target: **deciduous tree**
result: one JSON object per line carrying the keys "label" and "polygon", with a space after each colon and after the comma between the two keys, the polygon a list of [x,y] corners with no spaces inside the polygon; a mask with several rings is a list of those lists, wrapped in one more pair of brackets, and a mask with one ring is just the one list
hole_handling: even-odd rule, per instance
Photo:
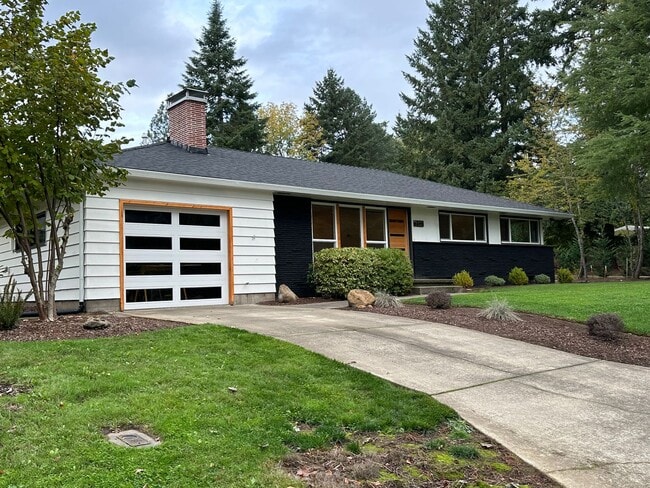
{"label": "deciduous tree", "polygon": [[40,319],[56,320],[55,298],[57,282],[62,269],[76,208],[87,194],[101,195],[124,180],[124,172],[105,163],[128,141],[122,138],[111,139],[119,123],[120,110],[119,99],[131,82],[114,84],[101,80],[97,73],[112,60],[106,50],[91,47],[91,35],[95,29],[94,24],[81,23],[79,12],[69,12],[53,22],[43,20],[45,0],[0,0],[0,215],[10,229],[4,235],[14,239],[21,256],[23,268],[29,278]]}

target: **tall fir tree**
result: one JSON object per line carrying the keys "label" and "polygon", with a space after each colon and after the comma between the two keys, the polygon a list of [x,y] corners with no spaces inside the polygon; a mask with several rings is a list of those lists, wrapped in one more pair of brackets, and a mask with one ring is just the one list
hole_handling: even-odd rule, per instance
{"label": "tall fir tree", "polygon": [[256,94],[252,90],[253,82],[245,70],[246,59],[236,56],[236,41],[230,36],[219,0],[214,0],[208,19],[207,27],[203,28],[201,37],[197,41],[199,47],[189,59],[183,79],[184,86],[201,89],[207,91],[207,131],[209,143],[216,146],[247,151],[257,150],[264,144],[264,120],[259,119],[256,113],[260,106],[255,100]]}
{"label": "tall fir tree", "polygon": [[361,98],[354,90],[344,85],[344,81],[333,69],[329,69],[324,78],[315,85],[313,94],[305,105],[306,114],[313,114],[322,130],[324,142],[323,147],[318,151],[321,155],[321,160],[345,165],[386,169],[390,169],[396,158],[395,144],[391,136],[387,134],[385,124],[375,122],[376,114],[366,100]]}
{"label": "tall fir tree", "polygon": [[398,117],[396,128],[407,152],[402,160],[411,167],[405,169],[418,176],[470,189],[500,194],[516,160],[521,156],[529,138],[524,121],[532,105],[532,62],[533,52],[527,44],[529,29],[528,11],[514,0],[495,2],[487,0],[441,0],[437,2],[426,1],[430,12],[425,29],[420,29],[415,42],[415,52],[407,58],[414,73],[404,73],[412,89],[413,95],[400,95],[407,106],[407,115]]}

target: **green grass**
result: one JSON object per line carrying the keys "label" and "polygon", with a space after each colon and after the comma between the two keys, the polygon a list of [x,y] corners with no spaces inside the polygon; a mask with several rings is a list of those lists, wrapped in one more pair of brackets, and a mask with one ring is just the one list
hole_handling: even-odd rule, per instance
{"label": "green grass", "polygon": [[511,287],[482,289],[474,293],[455,295],[451,303],[456,306],[484,307],[492,297],[505,298],[515,310],[571,319],[583,322],[590,316],[597,313],[617,313],[623,318],[628,332],[643,335],[650,335],[650,282],[637,281],[633,282],[612,282],[534,285]]}
{"label": "green grass", "polygon": [[[300,486],[277,469],[277,463],[293,447],[308,448],[343,439],[347,431],[431,430],[445,418],[456,418],[455,412],[424,395],[399,387],[359,371],[288,344],[238,330],[206,325],[166,330],[134,336],[108,339],[25,343],[0,342],[0,381],[31,388],[15,397],[0,396],[0,486],[23,487],[207,487]],[[126,449],[107,443],[101,429],[135,425],[161,438],[161,446],[145,449]],[[296,423],[304,426],[300,433],[294,430]],[[235,394],[228,387],[237,387]]]}

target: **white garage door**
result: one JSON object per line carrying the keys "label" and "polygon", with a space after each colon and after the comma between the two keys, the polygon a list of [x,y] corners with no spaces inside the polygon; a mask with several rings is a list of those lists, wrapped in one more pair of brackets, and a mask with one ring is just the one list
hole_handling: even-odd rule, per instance
{"label": "white garage door", "polygon": [[229,300],[228,272],[227,213],[223,212],[188,209],[179,209],[130,206],[124,208],[123,222],[124,248],[123,252],[124,288],[124,299],[125,309],[132,309],[215,304],[227,304]]}

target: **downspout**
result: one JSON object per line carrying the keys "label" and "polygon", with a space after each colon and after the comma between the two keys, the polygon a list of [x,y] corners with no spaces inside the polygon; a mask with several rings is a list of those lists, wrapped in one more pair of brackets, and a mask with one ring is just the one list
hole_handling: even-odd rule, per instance
{"label": "downspout", "polygon": [[85,311],[85,195],[80,203],[79,212],[79,289],[79,311]]}

